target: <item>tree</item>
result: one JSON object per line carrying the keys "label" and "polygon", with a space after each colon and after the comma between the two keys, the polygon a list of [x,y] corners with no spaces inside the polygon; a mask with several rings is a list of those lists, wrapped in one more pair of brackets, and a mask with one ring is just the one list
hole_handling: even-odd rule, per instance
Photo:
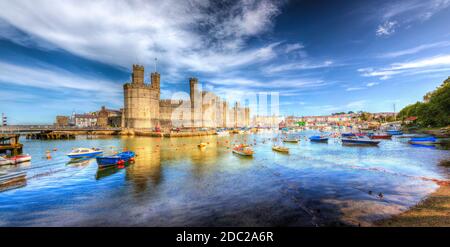
{"label": "tree", "polygon": [[403,108],[398,114],[399,118],[403,120],[411,116],[417,117],[417,124],[422,127],[440,127],[450,125],[450,76],[435,90],[427,93],[424,97],[424,102],[417,102],[414,104],[409,105]]}

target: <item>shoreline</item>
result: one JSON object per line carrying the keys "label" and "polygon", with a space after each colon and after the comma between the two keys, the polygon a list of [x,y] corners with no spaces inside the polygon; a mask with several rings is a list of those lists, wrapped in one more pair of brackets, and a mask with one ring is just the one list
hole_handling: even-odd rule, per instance
{"label": "shoreline", "polygon": [[373,227],[450,227],[450,185],[444,184],[417,204],[404,212],[386,219],[373,222]]}

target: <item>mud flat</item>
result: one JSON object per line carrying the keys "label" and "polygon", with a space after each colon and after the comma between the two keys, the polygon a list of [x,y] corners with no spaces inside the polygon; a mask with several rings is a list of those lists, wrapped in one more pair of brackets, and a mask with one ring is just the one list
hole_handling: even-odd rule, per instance
{"label": "mud flat", "polygon": [[374,223],[374,226],[389,227],[439,227],[441,226],[450,227],[450,185],[446,184],[447,185],[442,185],[433,193],[414,207],[402,213],[391,218],[379,221]]}

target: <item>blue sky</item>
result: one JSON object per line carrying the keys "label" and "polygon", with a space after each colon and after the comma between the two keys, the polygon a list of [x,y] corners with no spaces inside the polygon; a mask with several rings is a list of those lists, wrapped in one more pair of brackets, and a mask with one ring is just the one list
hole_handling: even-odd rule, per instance
{"label": "blue sky", "polygon": [[130,79],[131,64],[136,63],[145,65],[147,77],[153,68],[154,58],[158,58],[158,70],[161,74],[162,96],[169,99],[174,92],[188,91],[188,77],[197,76],[204,87],[221,95],[239,95],[247,92],[280,92],[281,115],[320,115],[343,111],[392,111],[394,103],[398,109],[422,99],[423,95],[441,84],[450,74],[450,0],[354,1],[255,1],[251,0],[211,2],[205,0],[179,1],[80,1],[18,0],[0,2],[0,111],[7,115],[11,124],[40,123],[53,123],[55,115],[94,111],[105,105],[110,108],[122,108],[122,84]]}

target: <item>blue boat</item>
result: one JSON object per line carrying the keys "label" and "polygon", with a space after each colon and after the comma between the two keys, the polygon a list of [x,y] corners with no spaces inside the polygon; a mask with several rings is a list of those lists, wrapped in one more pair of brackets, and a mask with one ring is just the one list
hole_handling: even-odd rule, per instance
{"label": "blue boat", "polygon": [[409,142],[408,140],[408,143],[416,145],[433,145],[437,144],[437,138],[432,136],[428,136],[430,137],[421,137],[411,138]]}
{"label": "blue boat", "polygon": [[398,130],[387,130],[386,132],[390,135],[401,135],[404,133],[402,131]]}
{"label": "blue boat", "polygon": [[122,162],[129,162],[130,160],[131,159],[135,157],[135,153],[131,151],[127,151],[125,152],[119,153],[115,155],[111,156],[101,156],[96,158],[97,162],[100,167],[114,166],[119,164]]}
{"label": "blue boat", "polygon": [[326,137],[316,136],[313,136],[309,137],[310,141],[315,142],[328,142],[328,138]]}
{"label": "blue boat", "polygon": [[85,158],[89,158],[97,156],[103,153],[103,150],[94,148],[79,148],[72,150],[72,152],[66,155],[70,158],[74,159]]}
{"label": "blue boat", "polygon": [[353,133],[342,133],[341,136],[344,137],[348,137],[355,136],[355,134]]}

